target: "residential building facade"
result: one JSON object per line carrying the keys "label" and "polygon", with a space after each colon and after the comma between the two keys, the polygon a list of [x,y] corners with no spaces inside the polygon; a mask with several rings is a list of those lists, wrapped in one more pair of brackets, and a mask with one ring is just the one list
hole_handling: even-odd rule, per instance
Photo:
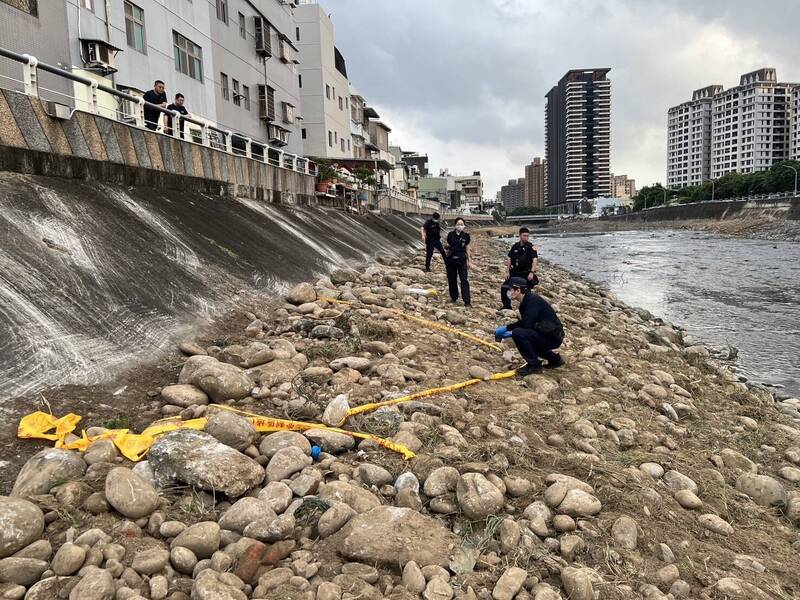
{"label": "residential building facade", "polygon": [[500,194],[500,200],[507,213],[521,207],[526,206],[526,178],[508,180],[508,184],[501,187]]}
{"label": "residential building facade", "polygon": [[471,176],[448,176],[448,189],[452,191],[458,192],[458,208],[465,209],[470,212],[483,210],[483,182],[479,171],[474,171]]}
{"label": "residential building facade", "polygon": [[561,212],[574,213],[580,200],[609,195],[611,190],[610,168],[611,83],[607,76],[609,68],[601,69],[569,70],[547,95],[546,116],[546,204]]}
{"label": "residential building facade", "polygon": [[524,204],[531,207],[540,208],[544,207],[545,197],[544,193],[545,189],[546,167],[546,162],[539,157],[535,157],[531,163],[525,166],[525,191]]}
{"label": "residential building facade", "polygon": [[711,177],[716,178],[732,172],[747,173],[769,169],[773,164],[789,158],[789,124],[792,89],[796,84],[778,82],[775,68],[763,68],[743,75],[738,86],[716,94],[713,99],[711,154]]}
{"label": "residential building facade", "polygon": [[[70,67],[67,29],[67,5],[48,6],[46,10],[38,0],[0,0],[0,45],[18,53],[34,55],[39,61],[66,69]],[[41,90],[41,97],[73,106],[72,95],[72,86],[67,80],[44,72],[39,73],[41,87],[53,92]],[[23,92],[22,75],[22,64],[3,59],[0,62],[0,83],[3,87]]]}
{"label": "residential building facade", "polygon": [[667,169],[667,187],[675,189],[698,184],[708,180],[711,175],[712,104],[714,96],[722,92],[723,85],[711,85],[693,92],[692,100],[668,109],[668,146]]}
{"label": "residential building facade", "polygon": [[790,132],[790,158],[794,160],[800,160],[800,84],[792,89]]}
{"label": "residential building facade", "polygon": [[294,9],[296,32],[296,44],[299,49],[299,73],[302,83],[300,90],[301,103],[303,107],[304,150],[306,155],[326,159],[342,159],[353,158],[352,115],[350,104],[351,97],[345,59],[335,46],[335,33],[333,23],[319,4],[302,4]]}
{"label": "residential building facade", "polygon": [[615,175],[611,173],[612,189],[611,198],[627,199],[631,199],[636,196],[636,189],[635,180],[627,177],[627,175]]}
{"label": "residential building facade", "polygon": [[303,154],[298,64],[297,35],[291,4],[277,0],[264,0],[254,3],[247,0],[212,0],[211,45],[215,71],[208,74],[214,90],[218,121],[228,129],[249,134],[296,154]]}

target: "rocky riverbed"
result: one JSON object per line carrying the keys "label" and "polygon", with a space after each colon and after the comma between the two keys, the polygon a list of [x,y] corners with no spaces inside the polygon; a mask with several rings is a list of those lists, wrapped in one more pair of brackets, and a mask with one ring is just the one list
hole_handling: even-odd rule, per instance
{"label": "rocky riverbed", "polygon": [[[421,272],[422,255],[385,258],[360,270],[343,270],[291,290],[285,302],[263,300],[211,344],[186,339],[169,381],[155,377],[135,407],[125,404],[131,421],[157,405],[159,416],[210,417],[205,431],[179,430],[159,437],[143,463],[126,462],[108,440],[95,441],[86,453],[51,449],[44,441],[20,471],[8,496],[0,499],[0,598],[93,600],[398,599],[585,600],[635,598],[795,598],[800,596],[800,420],[795,399],[776,405],[768,391],[747,387],[674,328],[555,267],[544,266],[540,292],[554,303],[566,326],[565,367],[542,375],[483,382],[458,391],[383,408],[350,418],[345,427],[400,442],[417,454],[409,461],[371,441],[320,430],[259,434],[243,416],[212,408],[213,402],[269,416],[335,424],[350,407],[509,369],[520,363],[511,346],[498,351],[400,317],[394,308],[489,339],[493,328],[514,316],[496,312],[503,251],[488,235],[475,234],[472,308],[406,293],[407,286],[446,288],[440,262],[431,275]],[[66,412],[56,393],[49,396],[54,414]],[[321,296],[353,302],[352,306],[328,303]]]}

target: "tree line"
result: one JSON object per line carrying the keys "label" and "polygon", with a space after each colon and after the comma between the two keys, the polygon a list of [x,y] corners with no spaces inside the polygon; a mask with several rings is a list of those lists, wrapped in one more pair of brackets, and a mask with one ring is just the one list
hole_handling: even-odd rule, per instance
{"label": "tree line", "polygon": [[675,189],[664,188],[660,183],[642,187],[634,199],[633,210],[636,211],[673,202],[684,204],[711,200],[713,186],[713,199],[718,200],[740,197],[794,191],[795,175],[790,166],[800,170],[800,161],[788,160],[774,164],[769,170],[750,173],[730,173],[713,181],[708,181],[698,185]]}

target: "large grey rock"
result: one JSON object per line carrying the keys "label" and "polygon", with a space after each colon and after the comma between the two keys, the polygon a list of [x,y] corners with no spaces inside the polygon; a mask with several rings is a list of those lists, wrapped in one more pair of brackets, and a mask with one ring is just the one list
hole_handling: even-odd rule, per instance
{"label": "large grey rock", "polygon": [[561,578],[562,584],[570,600],[594,600],[593,578],[589,569],[566,567],[561,571]]}
{"label": "large grey rock", "polygon": [[100,569],[96,567],[91,567],[71,591],[69,595],[69,600],[112,600],[115,593],[115,589],[112,576],[107,570]]}
{"label": "large grey rock", "polygon": [[52,560],[51,567],[55,574],[63,576],[74,574],[83,566],[87,553],[85,548],[76,544],[70,543],[65,543],[59,549]]}
{"label": "large grey rock", "polygon": [[317,294],[314,287],[308,283],[300,283],[292,288],[287,294],[286,298],[291,304],[299,305],[316,301],[317,297]]}
{"label": "large grey rock", "polygon": [[233,345],[225,347],[219,354],[219,360],[245,369],[262,365],[274,360],[276,354],[275,351],[265,344],[260,342],[253,342],[246,345]]}
{"label": "large grey rock", "polygon": [[223,529],[234,531],[242,533],[247,525],[252,522],[260,520],[276,519],[277,515],[268,502],[258,498],[246,497],[240,499],[229,508],[222,516],[219,520],[219,526]]}
{"label": "large grey rock", "polygon": [[124,467],[116,467],[108,473],[105,483],[105,495],[107,502],[121,514],[133,520],[149,515],[158,508],[160,501],[158,494],[149,481],[146,480],[129,469]]}
{"label": "large grey rock", "polygon": [[458,470],[453,467],[448,466],[445,466],[434,469],[425,480],[423,487],[424,493],[431,498],[455,491],[461,476]]}
{"label": "large grey rock", "polygon": [[187,407],[195,405],[206,405],[209,401],[208,395],[199,388],[191,384],[177,384],[164,387],[161,391],[161,398],[167,404],[183,407]]}
{"label": "large grey rock", "polygon": [[782,505],[786,503],[786,493],[782,484],[777,480],[771,477],[764,475],[757,475],[749,473],[740,476],[736,482],[736,489],[750,497],[755,503],[766,507]]}
{"label": "large grey rock", "polygon": [[211,415],[206,423],[205,431],[220,442],[237,450],[242,451],[254,443],[258,437],[258,433],[252,423],[246,418],[239,414],[224,410],[220,410]]}
{"label": "large grey rock", "polygon": [[182,429],[164,435],[156,440],[147,456],[158,478],[176,479],[205,490],[223,492],[233,497],[239,496],[262,482],[265,474],[263,468],[256,462],[204,432]]}
{"label": "large grey rock", "polygon": [[37,453],[28,460],[18,474],[10,496],[25,497],[49,493],[51,488],[68,481],[80,479],[86,471],[87,466],[81,455],[76,452],[62,449],[48,448]]}
{"label": "large grey rock", "polygon": [[333,481],[325,485],[321,490],[319,494],[320,499],[324,500],[330,503],[337,502],[341,502],[348,505],[358,513],[364,513],[380,505],[380,502],[377,497],[367,490],[344,481]]}
{"label": "large grey rock", "polygon": [[349,368],[361,372],[367,371],[372,365],[372,361],[368,358],[352,356],[335,359],[329,365],[334,371],[338,371],[344,368]]}
{"label": "large grey rock", "polygon": [[419,566],[434,565],[447,567],[451,553],[460,541],[455,535],[437,521],[411,509],[386,506],[380,506],[352,518],[340,533],[341,541],[339,552],[346,558],[369,564],[382,564],[392,566],[414,560]]}
{"label": "large grey rock", "polygon": [[302,368],[294,361],[290,359],[276,359],[269,363],[248,370],[248,374],[263,387],[272,387],[284,383],[292,382]]}
{"label": "large grey rock", "polygon": [[21,498],[0,496],[0,558],[4,558],[13,554],[40,538],[44,529],[44,516],[41,510],[34,504]]}
{"label": "large grey rock", "polygon": [[558,506],[556,510],[562,514],[566,514],[572,517],[581,517],[592,516],[598,514],[602,507],[601,502],[594,496],[579,489],[571,489],[566,494],[564,498]]}
{"label": "large grey rock", "polygon": [[698,489],[697,485],[692,479],[676,470],[670,470],[665,473],[662,480],[671,491],[675,492],[684,489],[688,489],[697,495]]}
{"label": "large grey rock", "polygon": [[266,468],[267,480],[270,482],[280,481],[288,478],[313,462],[311,458],[300,448],[295,446],[291,446],[279,450],[272,456]]}
{"label": "large grey rock", "polygon": [[354,447],[355,443],[355,439],[349,435],[325,429],[311,429],[304,432],[305,436],[314,444],[321,447],[323,451],[330,453],[337,453],[346,451]]}
{"label": "large grey rock", "polygon": [[43,560],[32,558],[7,557],[0,560],[0,581],[8,582],[27,587],[38,581],[43,573],[48,569],[48,563]]}
{"label": "large grey rock", "polygon": [[311,444],[307,438],[300,433],[292,431],[279,431],[270,434],[264,437],[259,446],[259,450],[261,454],[270,458],[279,450],[286,447],[295,446],[301,448],[305,454],[310,455],[311,451]]}
{"label": "large grey rock", "polygon": [[137,552],[132,561],[131,566],[137,573],[144,575],[152,575],[162,571],[169,561],[170,557],[169,551],[164,548],[152,547],[147,549]]}
{"label": "large grey rock", "polygon": [[220,534],[220,526],[214,522],[204,521],[191,526],[187,528],[171,541],[170,549],[173,550],[178,547],[188,548],[198,559],[210,558],[219,548],[221,539]]}
{"label": "large grey rock", "polygon": [[481,473],[467,473],[461,476],[457,484],[456,493],[459,506],[466,517],[471,520],[480,520],[496,513],[504,506],[504,494]]}
{"label": "large grey rock", "polygon": [[322,514],[318,522],[317,527],[318,533],[320,538],[325,538],[339,531],[351,518],[357,514],[355,510],[348,505],[343,503],[336,503]]}
{"label": "large grey rock", "polygon": [[[202,390],[215,402],[220,402],[231,399],[237,400],[248,396],[254,387],[254,383],[246,373],[241,368],[212,359],[206,361],[196,369],[193,368],[188,382],[193,384]],[[201,357],[192,357],[190,360]],[[186,369],[189,361],[183,368]]]}

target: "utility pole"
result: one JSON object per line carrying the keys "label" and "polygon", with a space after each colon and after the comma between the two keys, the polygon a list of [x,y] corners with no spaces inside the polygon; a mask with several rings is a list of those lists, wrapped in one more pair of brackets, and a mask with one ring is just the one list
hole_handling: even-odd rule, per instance
{"label": "utility pole", "polygon": [[711,180],[712,186],[712,196],[711,201],[713,202],[715,199],[715,180],[713,179]]}

